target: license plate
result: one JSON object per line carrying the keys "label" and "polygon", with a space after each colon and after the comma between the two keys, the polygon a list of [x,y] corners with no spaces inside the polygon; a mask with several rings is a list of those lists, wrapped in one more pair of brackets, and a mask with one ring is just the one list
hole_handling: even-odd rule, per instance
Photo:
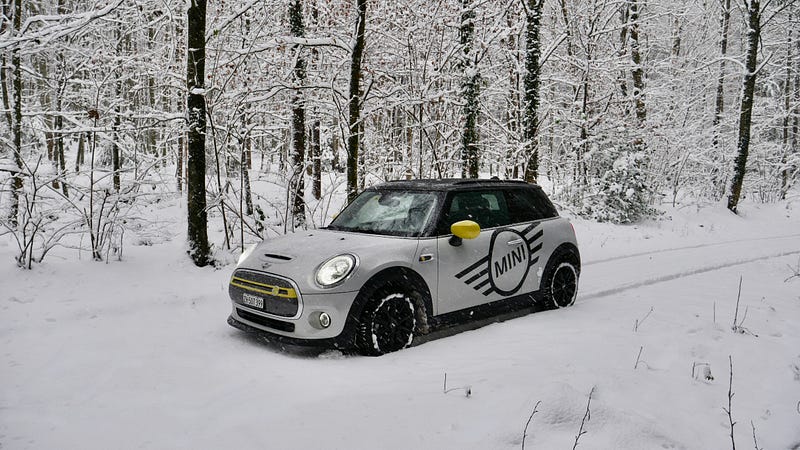
{"label": "license plate", "polygon": [[244,293],[242,297],[242,303],[245,305],[260,309],[263,309],[264,303],[264,299],[260,297]]}

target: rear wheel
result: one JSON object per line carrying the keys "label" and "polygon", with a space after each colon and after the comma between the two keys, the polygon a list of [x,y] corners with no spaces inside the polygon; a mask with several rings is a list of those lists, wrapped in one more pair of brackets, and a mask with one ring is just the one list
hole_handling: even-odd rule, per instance
{"label": "rear wheel", "polygon": [[379,290],[365,306],[360,318],[356,340],[358,348],[363,354],[375,356],[396,351],[409,346],[412,342],[416,325],[416,314],[413,300],[407,295],[399,291]]}
{"label": "rear wheel", "polygon": [[571,306],[576,300],[579,275],[579,264],[576,257],[571,252],[559,255],[554,255],[547,267],[542,280],[542,288],[547,308],[560,308]]}

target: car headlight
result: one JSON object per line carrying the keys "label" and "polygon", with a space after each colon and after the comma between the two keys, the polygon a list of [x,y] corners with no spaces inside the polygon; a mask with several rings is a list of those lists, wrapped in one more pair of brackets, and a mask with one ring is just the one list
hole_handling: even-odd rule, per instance
{"label": "car headlight", "polygon": [[243,261],[245,261],[253,252],[256,248],[257,248],[258,244],[252,244],[252,245],[245,249],[239,257],[237,262],[237,266],[241,265]]}
{"label": "car headlight", "polygon": [[315,278],[318,285],[325,287],[330,287],[343,281],[353,270],[357,263],[355,256],[348,254],[342,254],[329,259],[318,267]]}

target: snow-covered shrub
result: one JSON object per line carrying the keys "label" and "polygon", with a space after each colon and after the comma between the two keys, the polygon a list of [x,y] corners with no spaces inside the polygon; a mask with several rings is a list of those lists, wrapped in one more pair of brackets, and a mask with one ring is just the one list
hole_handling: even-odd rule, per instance
{"label": "snow-covered shrub", "polygon": [[595,167],[601,168],[599,172],[600,177],[595,183],[594,189],[596,192],[584,199],[583,214],[600,222],[631,223],[656,215],[657,211],[649,205],[654,193],[648,182],[646,170],[648,159],[645,153],[627,147],[613,146],[603,151],[593,152]]}

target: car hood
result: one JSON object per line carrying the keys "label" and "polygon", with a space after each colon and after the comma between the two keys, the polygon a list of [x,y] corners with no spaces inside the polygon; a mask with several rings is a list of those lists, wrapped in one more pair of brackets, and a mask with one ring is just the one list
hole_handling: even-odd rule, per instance
{"label": "car hood", "polygon": [[[417,238],[409,238],[319,229],[293,233],[263,241],[238,267],[271,273],[291,279],[303,293],[335,292],[359,290],[363,282],[362,278],[382,266],[398,265],[409,266],[414,257],[418,242]],[[354,254],[360,263],[346,282],[335,288],[321,289],[314,281],[315,273],[318,266],[330,258],[345,253]]]}

